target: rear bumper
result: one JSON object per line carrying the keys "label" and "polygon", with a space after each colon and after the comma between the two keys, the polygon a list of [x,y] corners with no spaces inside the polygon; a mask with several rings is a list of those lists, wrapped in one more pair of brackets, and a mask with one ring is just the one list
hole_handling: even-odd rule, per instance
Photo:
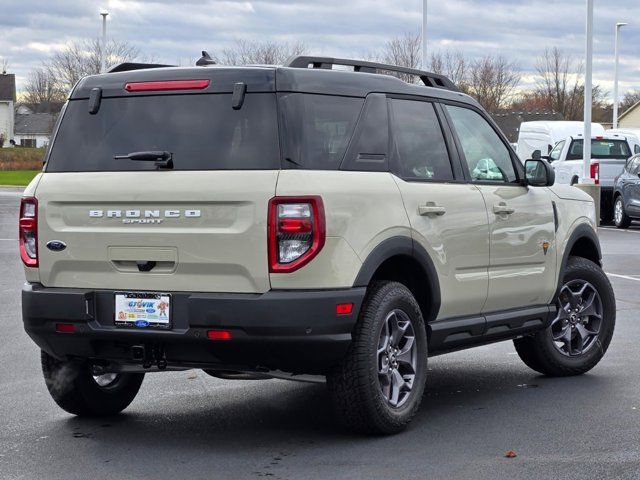
{"label": "rear bumper", "polygon": [[[25,330],[42,349],[58,358],[83,357],[120,365],[142,363],[134,358],[133,347],[143,347],[149,357],[144,362],[155,364],[159,358],[165,359],[168,367],[191,367],[234,370],[280,370],[289,372],[315,374],[324,372],[343,358],[351,341],[351,334],[365,294],[365,287],[342,290],[293,291],[272,291],[262,294],[172,293],[172,309],[173,325],[171,330],[156,330],[116,327],[114,323],[114,290],[52,288],[26,283],[22,292],[22,310]],[[224,329],[233,332],[230,340],[208,340],[208,329]],[[353,303],[353,312],[347,315],[336,315],[337,303]],[[56,333],[56,323],[74,323],[75,333]]]}

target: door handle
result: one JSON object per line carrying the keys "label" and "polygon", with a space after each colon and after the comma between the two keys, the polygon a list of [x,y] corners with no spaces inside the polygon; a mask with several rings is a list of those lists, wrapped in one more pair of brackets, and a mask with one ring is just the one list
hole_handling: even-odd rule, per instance
{"label": "door handle", "polygon": [[515,208],[509,207],[506,203],[502,202],[498,204],[494,204],[493,209],[494,214],[507,214],[507,215],[511,214],[515,212]]}
{"label": "door handle", "polygon": [[446,213],[446,207],[436,205],[435,202],[428,202],[424,205],[418,206],[418,214],[421,216],[426,216],[430,215],[441,216]]}

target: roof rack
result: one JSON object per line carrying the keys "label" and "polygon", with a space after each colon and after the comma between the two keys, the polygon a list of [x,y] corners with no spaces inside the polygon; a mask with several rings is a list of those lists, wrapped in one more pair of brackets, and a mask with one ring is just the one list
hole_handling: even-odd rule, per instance
{"label": "roof rack", "polygon": [[155,68],[172,67],[176,65],[158,64],[144,63],[126,62],[117,65],[108,70],[108,73],[112,73],[128,71],[135,70],[150,69]]}
{"label": "roof rack", "polygon": [[325,57],[301,56],[291,57],[284,66],[294,68],[304,68],[323,69],[332,69],[333,65],[352,66],[355,72],[372,73],[390,72],[401,73],[418,76],[426,86],[450,90],[455,91],[459,91],[453,82],[445,76],[421,70],[381,63],[348,59],[344,59]]}

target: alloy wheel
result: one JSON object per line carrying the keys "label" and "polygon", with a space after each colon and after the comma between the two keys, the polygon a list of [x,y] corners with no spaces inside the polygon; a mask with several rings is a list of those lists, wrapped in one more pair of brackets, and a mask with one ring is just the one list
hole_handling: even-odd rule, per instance
{"label": "alloy wheel", "polygon": [[623,215],[623,207],[621,199],[617,199],[614,206],[614,219],[617,225],[622,223]]}
{"label": "alloy wheel", "polygon": [[418,355],[414,328],[410,318],[405,312],[399,309],[394,309],[386,317],[382,326],[378,344],[377,356],[378,368],[378,378],[382,394],[389,405],[395,408],[401,407],[409,398],[412,390],[416,374]]}
{"label": "alloy wheel", "polygon": [[603,306],[599,293],[591,283],[583,280],[573,280],[564,284],[560,291],[557,304],[557,315],[550,327],[555,348],[563,355],[572,357],[583,354],[590,350],[597,342],[603,320]]}

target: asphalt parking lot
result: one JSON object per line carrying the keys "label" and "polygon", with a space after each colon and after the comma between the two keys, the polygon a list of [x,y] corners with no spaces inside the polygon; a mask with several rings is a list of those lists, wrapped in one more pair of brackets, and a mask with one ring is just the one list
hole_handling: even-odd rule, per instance
{"label": "asphalt parking lot", "polygon": [[[557,379],[543,377],[528,369],[518,358],[510,342],[502,343],[430,359],[429,378],[422,408],[408,431],[395,437],[359,437],[342,432],[332,421],[324,385],[295,383],[278,380],[256,381],[223,381],[195,371],[148,374],[136,401],[118,418],[95,420],[78,419],[60,410],[48,396],[40,370],[38,350],[23,331],[20,313],[20,292],[23,276],[16,243],[18,191],[0,190],[0,401],[0,479],[235,479],[267,477],[279,479],[423,479],[428,478],[535,479],[640,479],[640,369],[638,308],[640,301],[640,225],[626,231],[600,228],[605,266],[617,296],[617,329],[606,357],[592,372],[580,377]],[[517,458],[504,458],[507,450],[516,451]]]}

